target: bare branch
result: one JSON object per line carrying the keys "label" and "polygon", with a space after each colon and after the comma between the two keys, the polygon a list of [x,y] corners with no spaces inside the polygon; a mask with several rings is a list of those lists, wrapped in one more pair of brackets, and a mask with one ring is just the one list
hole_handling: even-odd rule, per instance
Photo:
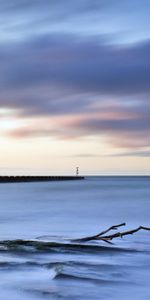
{"label": "bare branch", "polygon": [[103,231],[97,235],[97,237],[101,236],[105,234],[111,230],[117,230],[118,228],[119,227],[124,226],[127,224],[125,222],[117,225],[114,225],[108,228],[107,230]]}
{"label": "bare branch", "polygon": [[97,240],[101,239],[100,237],[105,234],[111,230],[117,230],[118,227],[124,226],[127,224],[125,223],[120,223],[122,224],[114,225],[105,230],[101,232],[96,235],[91,236],[83,238],[75,239],[74,239],[71,241],[78,242],[86,242],[91,240],[95,240],[99,239]]}
{"label": "bare branch", "polygon": [[141,230],[146,230],[150,231],[150,228],[142,226],[139,226],[138,228],[122,232],[118,232],[114,234],[105,236],[98,238],[101,240],[105,240],[103,241],[107,240],[108,241],[114,239],[112,238],[122,237],[126,235],[131,235]]}
{"label": "bare branch", "polygon": [[105,234],[111,230],[115,230],[119,228],[118,227],[124,226],[127,224],[125,223],[120,223],[122,224],[114,225],[96,235],[91,236],[78,239],[75,239],[71,241],[78,242],[86,242],[94,240],[101,240],[108,243],[112,243],[110,241],[115,238],[122,237],[124,236],[133,234],[141,230],[145,230],[150,231],[150,228],[148,227],[140,226],[134,229],[126,231],[114,233],[115,234],[105,235]]}

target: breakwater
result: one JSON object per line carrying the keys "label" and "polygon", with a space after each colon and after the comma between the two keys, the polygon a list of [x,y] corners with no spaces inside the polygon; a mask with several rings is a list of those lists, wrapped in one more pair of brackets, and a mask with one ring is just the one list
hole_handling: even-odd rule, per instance
{"label": "breakwater", "polygon": [[84,179],[84,176],[0,176],[0,183],[4,183],[27,182],[33,182],[50,181],[59,181],[76,180],[80,180]]}

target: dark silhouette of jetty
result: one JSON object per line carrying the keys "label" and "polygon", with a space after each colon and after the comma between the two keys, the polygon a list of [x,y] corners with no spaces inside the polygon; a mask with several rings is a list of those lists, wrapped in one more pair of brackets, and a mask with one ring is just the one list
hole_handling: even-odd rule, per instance
{"label": "dark silhouette of jetty", "polygon": [[84,176],[0,176],[0,183],[9,183],[26,182],[34,182],[57,181],[63,181],[76,180],[80,180],[84,179]]}

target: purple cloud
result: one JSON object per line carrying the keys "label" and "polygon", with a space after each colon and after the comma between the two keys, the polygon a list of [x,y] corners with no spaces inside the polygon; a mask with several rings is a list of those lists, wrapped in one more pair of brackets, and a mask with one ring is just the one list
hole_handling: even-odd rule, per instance
{"label": "purple cloud", "polygon": [[[150,61],[149,57],[150,47],[150,40],[134,44],[117,46],[110,42],[106,36],[96,34],[92,36],[86,34],[83,36],[73,33],[62,34],[60,30],[56,33],[39,33],[33,36],[29,36],[20,40],[3,42],[0,47],[0,62],[1,70],[0,87],[1,91],[0,98],[0,108],[5,107],[15,109],[17,117],[28,118],[47,117],[55,119],[59,117],[59,123],[56,122],[56,130],[53,130],[50,125],[46,129],[36,124],[15,130],[10,133],[12,137],[43,136],[53,135],[63,138],[94,135],[103,136],[112,143],[124,147],[148,147],[150,144],[150,106],[149,102],[150,90]],[[22,9],[18,1],[15,1],[16,6],[3,6],[3,9],[11,12]],[[31,2],[25,1],[25,12],[30,6]],[[83,5],[82,14],[88,12]],[[41,1],[37,1],[38,7],[40,7]],[[70,8],[73,14],[73,4]]]}

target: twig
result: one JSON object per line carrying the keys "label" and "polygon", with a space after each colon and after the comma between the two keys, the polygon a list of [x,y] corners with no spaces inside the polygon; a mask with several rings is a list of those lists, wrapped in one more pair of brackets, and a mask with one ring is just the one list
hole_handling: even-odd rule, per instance
{"label": "twig", "polygon": [[77,239],[73,239],[72,241],[79,242],[84,242],[92,240],[96,240],[99,239],[97,240],[101,239],[100,237],[105,234],[111,230],[117,230],[118,227],[124,226],[127,224],[125,223],[120,223],[122,224],[114,225],[103,231],[95,235],[87,237]]}
{"label": "twig", "polygon": [[142,226],[140,226],[134,229],[122,232],[118,232],[114,234],[101,237],[100,239],[106,241],[104,240],[108,241],[113,239],[114,238],[122,237],[126,235],[131,235],[141,230],[146,230],[150,231],[150,228]]}
{"label": "twig", "polygon": [[117,227],[125,226],[126,224],[127,223],[122,223],[118,225],[114,225],[103,231],[96,235],[91,236],[77,239],[72,240],[72,241],[77,242],[86,242],[94,240],[101,240],[108,243],[112,243],[110,241],[115,238],[122,237],[126,235],[130,235],[135,233],[141,230],[146,230],[150,231],[150,228],[148,227],[140,226],[134,229],[126,231],[114,233],[115,234],[105,235],[105,234],[111,230],[115,230],[119,228]]}

